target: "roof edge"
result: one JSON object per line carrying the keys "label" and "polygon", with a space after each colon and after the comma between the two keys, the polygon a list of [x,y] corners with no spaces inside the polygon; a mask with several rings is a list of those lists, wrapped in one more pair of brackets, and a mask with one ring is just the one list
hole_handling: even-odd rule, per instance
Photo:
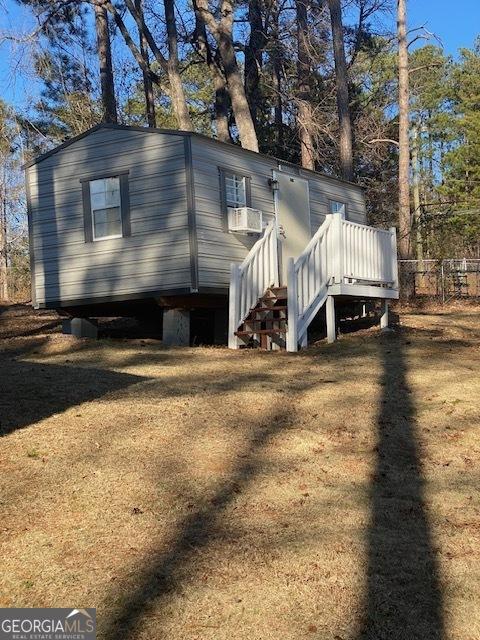
{"label": "roof edge", "polygon": [[50,150],[23,164],[22,169],[24,170],[43,161],[58,152],[63,150],[76,142],[101,129],[111,129],[131,131],[136,131],[144,133],[152,133],[182,136],[192,136],[212,143],[235,148],[243,153],[254,154],[255,156],[275,161],[281,164],[299,169],[303,172],[308,173],[338,182],[348,184],[362,191],[366,191],[364,187],[356,182],[348,181],[343,178],[331,175],[303,167],[295,163],[262,153],[243,148],[239,146],[210,137],[204,134],[189,131],[137,126],[109,123],[100,123],[87,130],[69,139]]}
{"label": "roof edge", "polygon": [[131,130],[146,133],[150,132],[168,134],[172,135],[187,136],[192,134],[192,132],[177,130],[163,129],[134,126],[110,123],[100,123],[67,140],[53,148],[37,156],[20,167],[24,170],[44,160],[58,152],[63,150],[71,145],[93,133],[101,129]]}

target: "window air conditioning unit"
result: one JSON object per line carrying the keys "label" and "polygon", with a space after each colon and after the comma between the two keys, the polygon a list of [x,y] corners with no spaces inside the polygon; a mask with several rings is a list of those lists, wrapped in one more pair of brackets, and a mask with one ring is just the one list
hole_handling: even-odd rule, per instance
{"label": "window air conditioning unit", "polygon": [[249,207],[241,207],[237,208],[229,208],[228,221],[229,231],[241,233],[255,233],[259,234],[263,232],[262,210],[260,210]]}

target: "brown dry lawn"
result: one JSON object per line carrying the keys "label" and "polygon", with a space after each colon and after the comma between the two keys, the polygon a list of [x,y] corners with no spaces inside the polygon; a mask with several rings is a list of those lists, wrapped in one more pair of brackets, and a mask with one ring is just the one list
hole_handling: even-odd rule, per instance
{"label": "brown dry lawn", "polygon": [[101,640],[201,639],[284,640],[307,638],[326,640],[478,640],[480,636],[480,443],[479,436],[480,325],[478,307],[403,313],[395,333],[382,334],[375,328],[343,336],[335,345],[320,344],[300,354],[232,352],[222,348],[165,349],[156,341],[102,339],[94,343],[59,335],[56,316],[19,306],[0,308],[1,485],[0,490],[0,606],[96,607]]}

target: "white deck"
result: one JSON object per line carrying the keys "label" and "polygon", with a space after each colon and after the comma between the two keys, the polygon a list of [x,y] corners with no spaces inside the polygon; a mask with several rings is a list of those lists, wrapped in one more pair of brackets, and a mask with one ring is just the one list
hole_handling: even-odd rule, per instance
{"label": "white deck", "polygon": [[328,289],[329,295],[338,296],[348,296],[357,298],[390,299],[398,299],[399,295],[399,290],[383,286],[377,286],[360,283],[340,283],[331,285]]}
{"label": "white deck", "polygon": [[[327,303],[327,325],[332,323],[335,296],[389,300],[398,298],[398,280],[396,234],[395,228],[382,230],[342,219],[341,214],[331,214],[317,231],[297,259],[289,258],[286,283],[279,282],[287,286],[288,298],[288,318],[287,349],[294,352],[301,346],[307,346],[307,331],[308,327],[323,305]],[[280,271],[281,247],[278,237],[277,223],[274,219],[241,265],[232,265],[230,295],[229,347],[237,349],[238,343],[235,332],[266,289],[278,283]],[[385,301],[383,325],[388,311],[388,305]],[[331,338],[331,326],[328,334]]]}

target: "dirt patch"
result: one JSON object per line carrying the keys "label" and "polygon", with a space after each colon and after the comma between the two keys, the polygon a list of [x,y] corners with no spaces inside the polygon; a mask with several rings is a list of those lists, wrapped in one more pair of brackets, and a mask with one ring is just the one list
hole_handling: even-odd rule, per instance
{"label": "dirt patch", "polygon": [[18,307],[4,308],[0,318],[1,415],[0,546],[3,562],[0,577],[0,606],[96,606],[101,640],[163,638],[174,639],[325,639],[479,640],[480,538],[478,400],[480,322],[475,306],[400,314],[396,332],[382,335],[375,326],[345,335],[334,346],[323,343],[298,354],[227,351],[219,348],[166,349],[154,340],[79,340],[59,334],[55,316]]}

